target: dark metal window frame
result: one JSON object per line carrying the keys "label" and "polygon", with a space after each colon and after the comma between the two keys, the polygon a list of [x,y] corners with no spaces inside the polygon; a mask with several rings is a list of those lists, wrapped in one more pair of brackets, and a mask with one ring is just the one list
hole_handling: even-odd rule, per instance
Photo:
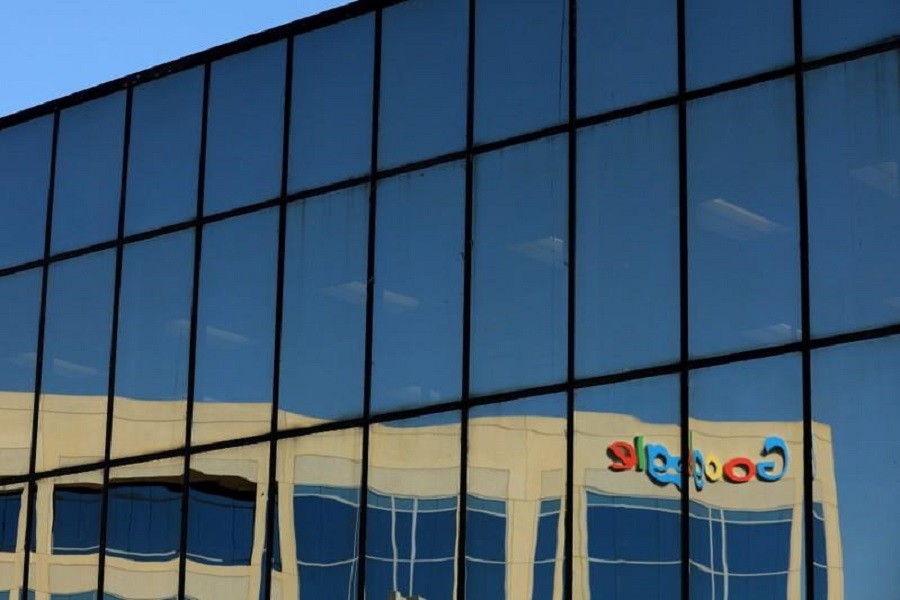
{"label": "dark metal window frame", "polygon": [[[504,139],[481,144],[474,143],[475,2],[468,0],[468,36],[465,149],[380,171],[378,148],[382,23],[383,10],[404,0],[361,0],[351,4],[173,61],[0,119],[0,130],[44,115],[54,115],[43,258],[0,269],[0,278],[39,267],[42,271],[29,471],[26,475],[0,476],[0,485],[26,484],[28,494],[21,598],[27,596],[37,483],[56,477],[101,470],[103,475],[97,593],[103,596],[107,534],[108,490],[111,468],[170,458],[183,458],[183,489],[189,489],[191,456],[201,453],[256,444],[269,444],[268,484],[265,540],[272,540],[275,515],[277,441],[284,439],[360,427],[363,441],[360,507],[367,506],[369,425],[447,411],[459,411],[461,429],[456,568],[456,596],[460,600],[465,596],[468,423],[471,407],[552,393],[566,393],[567,422],[566,495],[564,502],[564,597],[571,598],[573,571],[574,396],[577,389],[678,373],[680,382],[681,454],[688,450],[689,374],[695,369],[798,352],[802,359],[804,501],[803,505],[806,597],[813,598],[815,577],[812,478],[811,352],[815,349],[900,334],[900,323],[817,338],[810,335],[809,241],[804,106],[804,74],[825,67],[900,49],[900,38],[821,58],[803,60],[802,0],[793,0],[793,65],[698,89],[686,89],[685,0],[677,0],[678,90],[675,95],[585,117],[577,117],[577,0],[568,0],[568,118],[564,123]],[[688,345],[687,106],[689,101],[791,76],[794,82],[799,224],[802,334],[800,341],[702,358],[690,358]],[[575,377],[577,134],[583,128],[666,107],[678,108],[680,352],[677,362],[585,378]],[[559,134],[568,135],[568,228],[567,379],[543,386],[473,397],[470,393],[473,186],[474,158],[480,154]],[[370,408],[375,261],[375,222],[378,180],[458,160],[465,160],[465,234],[461,379],[463,396],[457,401],[373,415]],[[369,185],[369,208],[363,417],[297,429],[277,430],[281,350],[287,205],[296,201],[363,184]],[[271,426],[268,433],[237,439],[194,445],[191,439],[196,367],[197,311],[202,236],[204,225],[278,206],[279,220]],[[124,246],[183,230],[195,230],[185,446],[140,456],[111,458],[117,335]],[[48,275],[51,264],[106,249],[116,249],[115,278],[104,460],[36,473],[36,449],[43,370]],[[288,143],[290,131],[294,36],[374,12],[374,66],[370,170],[367,175],[295,193],[288,193]],[[203,212],[210,72],[213,61],[279,40],[285,40],[286,71],[280,195],[210,216]],[[128,236],[123,231],[134,86],[198,66],[204,69],[202,120],[196,217],[188,220]],[[50,246],[60,115],[63,109],[125,89],[127,93],[117,238],[53,255]],[[688,471],[682,471],[681,596],[689,598],[689,496]],[[182,497],[181,541],[177,597],[185,598],[188,495]],[[357,556],[366,556],[366,511],[361,509]],[[271,587],[272,552],[264,553],[264,588],[268,599]],[[365,561],[359,561],[357,597],[363,600],[365,591]]]}

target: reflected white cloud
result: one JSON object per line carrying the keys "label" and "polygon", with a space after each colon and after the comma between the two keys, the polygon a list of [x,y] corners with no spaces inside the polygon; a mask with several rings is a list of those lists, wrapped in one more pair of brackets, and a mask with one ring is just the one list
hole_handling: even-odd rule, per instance
{"label": "reflected white cloud", "polygon": [[54,373],[67,376],[93,376],[99,373],[98,369],[90,366],[55,358],[51,360]]}
{"label": "reflected white cloud", "polygon": [[895,161],[886,161],[884,162],[868,165],[852,170],[851,174],[853,178],[870,187],[892,198],[897,198],[900,193],[900,179],[898,179],[898,163]]}
{"label": "reflected white cloud", "polygon": [[545,265],[552,266],[558,266],[564,264],[565,254],[565,240],[555,236],[550,236],[529,242],[513,245],[509,248],[514,252],[520,254],[530,259]]}
{"label": "reflected white cloud", "polygon": [[320,291],[327,296],[354,305],[364,305],[366,301],[366,286],[364,282],[358,281],[353,281],[337,285],[323,288]]}
{"label": "reflected white cloud", "polygon": [[705,202],[701,206],[701,223],[704,228],[728,238],[740,241],[746,241],[766,235],[786,231],[786,227],[738,205],[721,198],[715,198]]}
{"label": "reflected white cloud", "polygon": [[32,352],[25,352],[8,358],[9,362],[19,367],[33,367],[36,363],[36,353]]}
{"label": "reflected white cloud", "polygon": [[250,338],[244,335],[231,331],[211,326],[206,326],[206,334],[208,338],[228,343],[239,344],[245,344],[249,342]]}
{"label": "reflected white cloud", "polygon": [[388,290],[384,290],[382,296],[387,312],[397,314],[417,309],[421,304],[420,300],[414,297],[402,294]]}

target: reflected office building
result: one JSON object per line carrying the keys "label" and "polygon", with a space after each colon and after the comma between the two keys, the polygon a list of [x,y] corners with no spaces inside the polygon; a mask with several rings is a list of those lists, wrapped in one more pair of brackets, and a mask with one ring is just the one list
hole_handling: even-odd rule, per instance
{"label": "reflected office building", "polygon": [[363,0],[0,119],[0,600],[861,600],[898,598],[900,363],[900,13],[894,0],[611,2],[604,0]]}

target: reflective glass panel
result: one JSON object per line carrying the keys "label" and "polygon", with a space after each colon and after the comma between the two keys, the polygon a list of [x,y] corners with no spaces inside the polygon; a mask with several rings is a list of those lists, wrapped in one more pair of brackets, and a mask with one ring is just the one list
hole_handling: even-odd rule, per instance
{"label": "reflective glass panel", "polygon": [[0,296],[3,300],[3,309],[0,313],[0,421],[2,428],[0,435],[0,475],[13,475],[27,473],[29,468],[33,411],[38,328],[41,287],[41,269],[36,269],[0,278]]}
{"label": "reflective glass panel", "polygon": [[179,447],[184,441],[193,274],[194,232],[186,231],[124,246],[118,325],[112,456],[134,455]]}
{"label": "reflective glass panel", "polygon": [[804,52],[807,56],[816,57],[854,49],[861,46],[895,39],[900,28],[900,8],[894,0],[805,0],[802,5],[803,11],[803,32]]}
{"label": "reflective glass panel", "polygon": [[686,37],[687,83],[689,88],[703,87],[789,65],[793,63],[793,29],[792,2],[788,0],[757,0],[753,2],[738,0],[686,0]]}
{"label": "reflective glass panel", "polygon": [[890,597],[900,588],[900,577],[891,566],[900,529],[897,520],[893,519],[900,482],[889,465],[900,449],[896,428],[900,415],[897,393],[900,388],[900,374],[896,366],[900,357],[900,338],[892,337],[814,351],[812,357],[812,379],[814,536],[816,597],[826,590],[829,598],[867,598]]}
{"label": "reflective glass panel", "polygon": [[286,72],[286,43],[282,41],[257,48],[213,63],[210,82],[205,178],[204,213],[211,214],[239,206],[270,199],[279,195],[281,182],[285,80]]}
{"label": "reflective glass panel", "polygon": [[481,0],[476,2],[475,107],[475,140],[481,142],[504,138],[556,124],[567,118],[568,90],[568,2],[561,1],[522,0],[513,4],[505,0]]}
{"label": "reflective glass panel", "polygon": [[373,103],[373,81],[374,17],[370,14],[328,27],[315,30],[295,38],[293,67],[291,124],[288,186],[290,191],[320,186],[367,173],[371,165],[371,138]]}
{"label": "reflective glass panel", "polygon": [[578,211],[576,307],[576,376],[581,377],[677,360],[679,344],[679,281],[677,115],[674,109],[665,109],[581,130],[578,141]]}
{"label": "reflective glass panel", "polygon": [[725,597],[786,599],[800,597],[804,586],[803,483],[803,426],[801,361],[799,355],[785,355],[771,358],[730,364],[692,372],[690,376],[690,432],[691,448],[689,461],[691,600],[709,600]]}
{"label": "reflective glass panel", "polygon": [[135,87],[133,92],[125,219],[126,234],[152,229],[192,218],[196,213],[203,91],[203,68],[196,68]]}
{"label": "reflective glass panel", "polygon": [[460,471],[460,415],[456,411],[400,421],[371,425],[369,445],[365,591],[367,598],[392,598],[395,592],[402,597],[421,597],[430,600],[450,600],[454,599]]}
{"label": "reflective glass panel", "polygon": [[566,480],[566,403],[564,395],[558,394],[473,408],[470,413],[468,442],[466,540],[466,599],[475,600],[530,598],[534,600],[550,600],[561,597],[563,581],[564,515]]}
{"label": "reflective glass panel", "polygon": [[796,156],[793,81],[784,79],[698,100],[688,105],[688,192],[690,335],[691,354],[701,355],[790,342],[800,338],[800,292]]}
{"label": "reflective glass panel", "polygon": [[459,397],[461,376],[465,184],[465,170],[462,162],[403,175],[379,183],[378,192],[376,239],[375,315],[372,384],[372,411],[377,412],[449,401]]}
{"label": "reflective glass panel", "polygon": [[567,252],[567,215],[566,138],[552,137],[482,155],[476,159],[475,173],[471,377],[472,392],[480,394],[505,389],[546,384],[564,379],[566,360]]}
{"label": "reflective glass panel", "polygon": [[183,483],[183,458],[177,458],[112,468],[108,490],[107,527],[104,588],[104,598],[119,600],[142,600],[147,598],[174,599],[177,595],[181,534]]}
{"label": "reflective glass panel", "polygon": [[19,485],[0,486],[0,598],[6,600],[19,598],[22,585],[23,572],[21,554],[24,550],[26,527],[27,489]]}
{"label": "reflective glass panel", "polygon": [[900,245],[896,225],[900,220],[900,181],[897,174],[900,161],[900,53],[895,52],[809,72],[806,79],[806,114],[810,257],[810,291],[812,334],[821,335],[894,323],[900,320],[900,283],[895,266],[900,258]]}
{"label": "reflective glass panel", "polygon": [[[258,444],[192,455],[191,459],[188,498],[187,558],[185,578],[185,596],[198,600],[242,600],[259,598],[260,580],[263,573],[263,549],[268,491],[268,462],[270,449],[268,444]],[[233,431],[230,437],[236,437],[239,432]]]}
{"label": "reflective glass panel", "polygon": [[87,102],[62,111],[60,116],[56,165],[51,250],[55,253],[113,239],[117,236],[118,214],[120,195],[126,93],[121,92]]}
{"label": "reflective glass panel", "polygon": [[105,449],[106,416],[108,400],[108,375],[111,338],[115,251],[109,250],[54,264],[50,267],[48,284],[40,409],[40,444],[38,448],[38,470],[47,470],[69,464],[89,462],[102,459]]}
{"label": "reflective glass panel", "polygon": [[679,597],[681,576],[681,529],[680,483],[676,467],[680,451],[680,401],[678,376],[665,376],[576,391],[574,481],[573,507],[575,512],[573,597],[583,599],[631,600],[636,598],[666,600]]}
{"label": "reflective glass panel", "polygon": [[579,0],[577,5],[578,99],[578,115],[582,116],[603,112],[675,94],[677,90],[677,4],[667,0],[653,0],[638,2],[623,0]]}
{"label": "reflective glass panel", "polygon": [[278,441],[278,496],[274,529],[277,540],[274,548],[271,598],[277,600],[298,600],[306,598],[352,599],[356,597],[358,562],[358,533],[362,447],[362,430],[349,429]]}
{"label": "reflective glass panel", "polygon": [[395,166],[461,149],[465,145],[466,122],[467,50],[468,4],[465,0],[411,0],[385,9],[383,16],[379,133],[379,164],[383,167]]}
{"label": "reflective glass panel", "polygon": [[271,209],[208,225],[203,231],[198,316],[195,397],[192,440],[196,443],[233,438],[261,433],[270,430],[273,363],[278,225],[278,209]]}
{"label": "reflective glass panel", "polygon": [[0,131],[0,267],[5,267],[41,258],[43,254],[52,142],[53,116],[46,116]]}
{"label": "reflective glass panel", "polygon": [[335,419],[362,415],[365,353],[367,254],[368,187],[359,187],[293,203],[288,207],[285,270],[284,303],[279,408],[280,428],[310,425],[310,418]]}
{"label": "reflective glass panel", "polygon": [[100,515],[102,500],[102,471],[92,471],[87,473],[44,479],[38,481],[35,502],[35,541],[31,549],[28,582],[29,591],[33,590],[36,598],[94,600],[97,586],[100,539]]}

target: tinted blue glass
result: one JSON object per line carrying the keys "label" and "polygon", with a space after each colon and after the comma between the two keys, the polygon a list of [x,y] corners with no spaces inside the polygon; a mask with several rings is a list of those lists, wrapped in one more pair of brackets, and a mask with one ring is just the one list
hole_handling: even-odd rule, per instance
{"label": "tinted blue glass", "polygon": [[813,536],[814,586],[814,596],[828,598],[828,568],[824,504],[816,502],[813,506],[813,525],[814,531]]}
{"label": "tinted blue glass", "polygon": [[101,498],[102,494],[99,487],[55,487],[53,493],[52,550],[53,554],[94,554],[98,552],[99,546]]}
{"label": "tinted blue glass", "polygon": [[891,517],[896,511],[895,499],[900,491],[900,481],[889,466],[900,451],[900,439],[896,434],[896,424],[900,418],[900,403],[896,401],[900,383],[900,373],[896,366],[900,357],[900,337],[890,338],[841,346],[812,352],[813,456],[815,472],[813,493],[824,522],[814,527],[814,549],[823,547],[828,560],[828,571],[817,575],[833,597],[858,598],[891,597],[900,587],[900,573],[889,567],[900,531],[900,523]]}
{"label": "tinted blue glass", "polygon": [[555,382],[564,378],[566,354],[567,242],[566,139],[553,137],[479,156],[476,160],[475,173],[471,377],[471,391],[477,394]]}
{"label": "tinted blue glass", "polygon": [[667,0],[653,0],[638,2],[623,0],[579,0],[577,5],[578,99],[578,116],[603,112],[675,94],[677,90],[677,4]]}
{"label": "tinted blue glass", "polygon": [[108,365],[110,351],[115,250],[91,254],[52,265],[49,272],[43,370],[43,382],[42,391],[46,394],[85,395],[107,395]]}
{"label": "tinted blue glass", "polygon": [[283,116],[286,69],[286,43],[282,41],[257,48],[213,63],[210,83],[205,178],[204,212],[210,214],[275,197],[280,193],[283,140]]}
{"label": "tinted blue glass", "polygon": [[135,87],[133,92],[125,220],[125,233],[142,231],[189,219],[196,215],[198,172],[202,116],[203,68],[196,68]]}
{"label": "tinted blue glass", "polygon": [[538,518],[537,534],[535,548],[532,589],[532,600],[552,600],[554,587],[555,558],[557,553],[558,533],[560,522],[560,509],[559,500],[543,500],[541,503],[540,514]]}
{"label": "tinted blue glass", "polygon": [[201,263],[197,350],[196,399],[201,402],[265,403],[270,401],[272,372],[278,226],[278,210],[268,210],[217,223],[204,227]]}
{"label": "tinted blue glass", "polygon": [[113,483],[109,489],[106,555],[123,557],[130,560],[156,562],[170,560],[177,557],[180,544],[181,502],[181,486],[150,482],[144,483]]}
{"label": "tinted blue glass", "polygon": [[370,14],[325,28],[311,31],[294,39],[293,77],[288,186],[290,191],[319,186],[367,173],[370,169],[373,90],[374,17]]}
{"label": "tinted blue glass", "polygon": [[452,164],[401,176],[379,183],[376,234],[375,307],[372,409],[377,412],[449,401],[459,397],[461,371],[462,303],[464,238],[465,171],[462,163]]}
{"label": "tinted blue glass", "polygon": [[744,2],[740,0],[686,0],[686,37],[687,83],[689,88],[703,87],[789,65],[793,62],[793,31],[792,2],[788,0],[759,0],[752,2]]}
{"label": "tinted blue glass", "polygon": [[482,0],[476,3],[475,108],[475,139],[479,142],[508,137],[559,123],[567,118],[568,94],[568,6],[566,1],[547,2],[539,0],[523,0],[514,4],[503,0]]}
{"label": "tinted blue glass", "polygon": [[0,392],[31,392],[34,388],[38,323],[40,303],[41,271],[36,269],[9,276],[0,278],[0,296],[3,300],[4,308],[0,313],[0,387]]}
{"label": "tinted blue glass", "polygon": [[807,0],[802,4],[803,12],[803,38],[805,55],[815,57],[854,49],[864,45],[895,39],[900,29],[900,8],[894,0]]}
{"label": "tinted blue glass", "polygon": [[43,254],[50,167],[53,118],[48,116],[0,131],[0,268],[40,258]]}
{"label": "tinted blue glass", "polygon": [[[363,409],[367,263],[368,187],[358,187],[292,204],[288,207],[285,270],[280,409],[303,416],[333,419],[360,415]],[[296,425],[288,416],[287,426]]]}
{"label": "tinted blue glass", "polygon": [[56,163],[51,250],[55,253],[112,239],[116,236],[120,198],[125,108],[126,93],[120,92],[61,111]]}
{"label": "tinted blue glass", "polygon": [[298,488],[294,496],[294,517],[300,592],[313,597],[332,598],[347,597],[351,590],[355,592],[355,580],[357,545],[358,489],[350,489],[352,498],[344,498],[345,494],[330,496],[327,489],[320,488],[317,495],[310,490]]}
{"label": "tinted blue glass", "polygon": [[384,11],[383,18],[379,132],[379,164],[383,167],[395,166],[461,149],[465,143],[466,113],[468,3],[464,0],[412,0],[388,8]]}
{"label": "tinted blue glass", "polygon": [[213,484],[192,484],[189,492],[187,546],[188,557],[194,562],[217,565],[249,565],[253,542],[255,499],[255,490],[240,491]]}
{"label": "tinted blue glass", "polygon": [[0,493],[0,552],[12,553],[16,550],[18,527],[21,506],[22,490],[17,491]]}
{"label": "tinted blue glass", "polygon": [[177,400],[186,398],[191,303],[192,293],[194,236],[191,230],[126,246],[124,250],[118,326],[116,384],[117,395],[133,399],[154,400]]}
{"label": "tinted blue glass", "polygon": [[806,77],[806,114],[810,257],[810,293],[812,334],[821,335],[894,323],[900,320],[900,283],[894,266],[900,258],[900,244],[895,225],[900,219],[898,168],[900,164],[900,53],[894,52],[810,72]]}
{"label": "tinted blue glass", "polygon": [[466,544],[466,597],[470,600],[487,600],[505,597],[506,563],[506,531],[507,519],[505,502],[494,500],[485,500],[471,495],[467,502],[467,528],[481,533]]}
{"label": "tinted blue glass", "polygon": [[580,377],[677,360],[679,339],[677,116],[674,109],[665,109],[579,131],[578,145],[578,211],[576,309],[576,375]]}
{"label": "tinted blue glass", "polygon": [[688,107],[689,262],[690,344],[693,356],[789,342],[800,338],[800,292],[796,157],[793,82],[788,78],[693,102]]}

